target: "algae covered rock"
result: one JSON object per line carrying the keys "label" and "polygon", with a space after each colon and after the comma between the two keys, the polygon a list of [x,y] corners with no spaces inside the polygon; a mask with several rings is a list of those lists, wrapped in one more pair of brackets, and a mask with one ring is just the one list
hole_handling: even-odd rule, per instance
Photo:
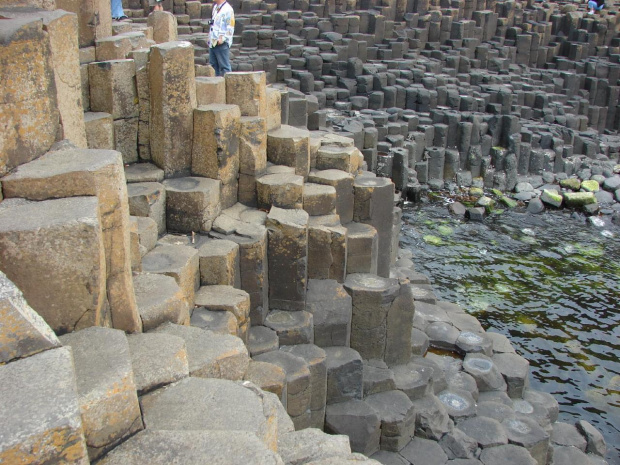
{"label": "algae covered rock", "polygon": [[594,180],[586,180],[581,183],[581,190],[587,192],[598,192],[600,188],[598,181]]}
{"label": "algae covered rock", "polygon": [[576,208],[583,207],[587,205],[596,203],[596,198],[592,192],[567,192],[563,194],[565,206],[571,208]]}
{"label": "algae covered rock", "polygon": [[581,182],[579,179],[575,178],[568,178],[560,181],[560,186],[563,188],[570,189],[574,191],[578,191],[581,187]]}
{"label": "algae covered rock", "polygon": [[541,195],[541,199],[544,203],[552,206],[558,208],[562,205],[563,199],[562,195],[556,191],[551,189],[545,189]]}

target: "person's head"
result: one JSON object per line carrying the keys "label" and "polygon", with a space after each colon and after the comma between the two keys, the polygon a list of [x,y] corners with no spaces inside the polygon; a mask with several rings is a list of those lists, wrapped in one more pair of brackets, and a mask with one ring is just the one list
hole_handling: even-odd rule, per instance
{"label": "person's head", "polygon": [[220,5],[226,1],[224,0],[213,0],[213,3],[217,4],[215,5]]}

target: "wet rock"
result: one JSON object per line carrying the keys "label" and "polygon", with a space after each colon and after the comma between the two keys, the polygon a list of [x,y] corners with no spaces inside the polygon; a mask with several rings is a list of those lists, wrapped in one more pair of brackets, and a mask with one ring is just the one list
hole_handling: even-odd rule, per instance
{"label": "wet rock", "polygon": [[537,465],[537,462],[534,460],[526,449],[515,445],[500,445],[502,446],[487,448],[483,450],[480,456],[480,461],[485,465],[497,465],[505,463],[508,463],[516,465]]}
{"label": "wet rock", "polygon": [[553,465],[591,465],[587,455],[577,448],[568,446],[552,446],[550,449],[550,463]]}
{"label": "wet rock", "polygon": [[491,358],[481,354],[468,354],[465,358],[463,365],[464,370],[472,376],[476,381],[480,392],[487,391],[494,391],[498,390],[502,391],[506,391],[506,384],[499,370]]}
{"label": "wet rock", "polygon": [[579,431],[576,426],[567,423],[559,422],[555,422],[552,426],[553,428],[550,440],[552,444],[562,446],[570,446],[575,447],[582,451],[586,451],[587,442],[583,435]]}
{"label": "wet rock", "polygon": [[549,435],[540,427],[536,421],[526,418],[518,418],[512,419],[508,418],[501,422],[505,430],[508,437],[509,443],[523,447],[528,450],[539,465],[545,465],[547,462],[547,453],[549,445]]}
{"label": "wet rock", "polygon": [[607,447],[604,439],[601,433],[588,422],[584,420],[578,420],[575,425],[580,433],[587,439],[586,453],[604,456],[607,450]]}
{"label": "wet rock", "polygon": [[524,390],[528,382],[529,370],[529,361],[519,355],[513,354],[497,354],[492,357],[493,364],[495,364],[506,382],[508,395],[513,398],[521,398]]}
{"label": "wet rock", "polygon": [[414,437],[400,452],[401,455],[408,460],[413,465],[443,465],[447,463],[448,457],[441,447],[437,442],[422,438]]}
{"label": "wet rock", "polygon": [[481,448],[494,448],[494,447],[508,444],[508,438],[502,424],[496,420],[485,417],[475,417],[464,420],[455,427],[467,435],[476,440]]}
{"label": "wet rock", "polygon": [[326,431],[333,434],[343,434],[348,436],[350,441],[352,451],[362,453],[369,456],[379,449],[380,434],[381,432],[380,427],[381,423],[377,414],[367,403],[360,400],[351,400],[346,402],[329,405],[326,410],[325,425]]}
{"label": "wet rock", "polygon": [[479,334],[469,331],[462,331],[459,335],[456,341],[456,347],[462,354],[473,353],[481,353],[490,357],[493,355],[493,341],[487,337],[486,334]]}
{"label": "wet rock", "polygon": [[462,419],[469,418],[476,415],[476,404],[472,395],[466,391],[455,389],[443,391],[436,396],[441,401],[449,416],[457,423]]}

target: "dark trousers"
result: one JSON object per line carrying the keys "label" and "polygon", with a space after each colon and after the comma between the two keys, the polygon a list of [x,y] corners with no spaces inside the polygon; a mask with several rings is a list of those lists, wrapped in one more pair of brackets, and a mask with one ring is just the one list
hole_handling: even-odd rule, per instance
{"label": "dark trousers", "polygon": [[231,72],[230,57],[229,59],[230,51],[228,43],[224,43],[209,49],[209,61],[211,65],[215,70],[216,76],[223,76],[227,72]]}

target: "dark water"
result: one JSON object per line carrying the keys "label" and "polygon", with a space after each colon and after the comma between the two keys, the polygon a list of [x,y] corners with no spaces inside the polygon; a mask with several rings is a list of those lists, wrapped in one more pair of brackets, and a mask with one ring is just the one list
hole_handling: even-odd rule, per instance
{"label": "dark water", "polygon": [[485,329],[502,333],[509,337],[519,353],[531,362],[531,387],[553,393],[560,403],[560,421],[571,423],[584,418],[604,433],[608,448],[607,460],[611,464],[620,465],[620,229],[608,221],[599,227],[586,223],[584,217],[573,218],[566,211],[537,215],[509,212],[491,216],[482,223],[467,222],[450,215],[444,203],[437,201],[425,204],[404,206],[402,245],[413,251],[416,269],[430,277],[438,297],[459,304],[479,319]]}

